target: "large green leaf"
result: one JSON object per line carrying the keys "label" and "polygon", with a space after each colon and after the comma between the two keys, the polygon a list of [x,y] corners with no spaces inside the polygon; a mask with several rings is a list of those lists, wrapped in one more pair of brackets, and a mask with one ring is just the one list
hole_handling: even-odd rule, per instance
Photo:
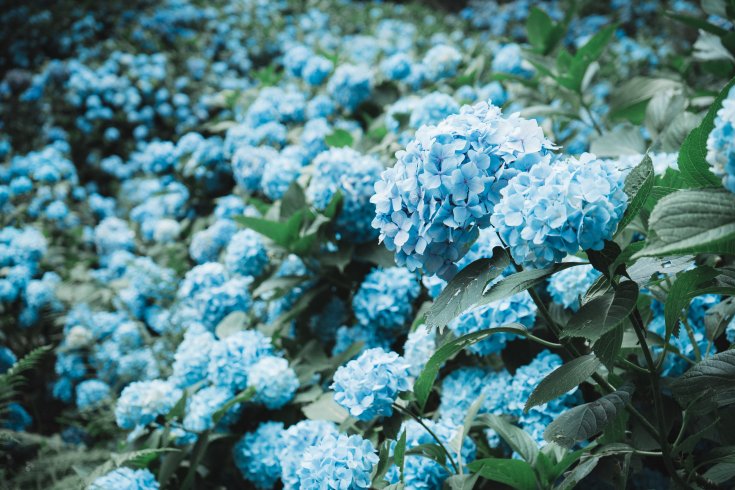
{"label": "large green leaf", "polygon": [[500,247],[496,247],[491,258],[484,258],[473,262],[458,273],[447,285],[428,310],[426,317],[426,324],[431,327],[443,328],[452,320],[477,302],[482,296],[484,290],[488,283],[500,275],[510,263],[510,259],[507,253]]}
{"label": "large green leaf", "polygon": [[593,351],[597,356],[609,369],[613,368],[621,348],[624,332],[624,325],[620,324],[600,337],[593,345]]}
{"label": "large green leaf", "polygon": [[650,215],[649,226],[650,235],[647,246],[632,257],[636,258],[647,256],[660,256],[689,253],[735,253],[735,195],[723,189],[684,189],[665,196],[657,204]]}
{"label": "large green leaf", "polygon": [[485,458],[473,462],[468,465],[470,471],[479,473],[484,478],[493,481],[502,483],[518,490],[535,490],[538,488],[534,470],[527,462],[513,459]]}
{"label": "large green leaf", "polygon": [[699,267],[678,274],[672,285],[669,289],[664,306],[664,313],[666,329],[666,340],[668,340],[672,334],[677,335],[677,327],[679,319],[682,315],[688,315],[684,310],[688,310],[690,302],[693,298],[694,291],[699,287],[716,277],[717,271],[709,267]]}
{"label": "large green leaf", "polygon": [[595,401],[571,408],[555,418],[545,430],[544,437],[546,441],[556,443],[563,447],[570,448],[576,443],[585,441],[602,432],[606,425],[611,422],[629,401],[633,390],[632,387],[625,386],[612,393],[604,396]]}
{"label": "large green leaf", "polygon": [[533,407],[555,399],[563,395],[579,385],[591,376],[598,369],[601,364],[600,360],[592,354],[588,354],[574,359],[564,364],[550,373],[538,384],[529,397],[524,408],[526,412]]}
{"label": "large green leaf", "polygon": [[678,158],[678,165],[684,179],[691,185],[695,187],[701,187],[722,186],[721,180],[712,173],[706,160],[707,149],[706,144],[707,139],[714,126],[714,120],[718,111],[731,88],[735,82],[733,78],[723,89],[713,103],[699,126],[690,132],[681,147]]}
{"label": "large green leaf", "polygon": [[441,346],[431,357],[427,362],[421,373],[415,381],[413,390],[416,397],[417,403],[422,410],[430,393],[441,366],[448,360],[462,350],[497,333],[508,333],[521,335],[525,335],[528,331],[524,325],[518,323],[514,323],[505,326],[492,328],[468,334],[453,340]]}
{"label": "large green leaf", "polygon": [[597,340],[623,322],[632,311],[635,306],[638,295],[638,285],[632,281],[625,281],[620,283],[616,289],[595,297],[580,307],[578,312],[574,314],[563,330],[562,337],[578,337],[593,341]]}
{"label": "large green leaf", "polygon": [[676,399],[684,406],[704,396],[719,406],[725,406],[735,403],[735,350],[729,350],[717,354],[698,363],[681,376],[671,381],[671,389]]}
{"label": "large green leaf", "polygon": [[[648,102],[653,96],[659,93],[682,86],[680,83],[672,80],[660,78],[634,77],[623,83],[612,92],[610,102],[611,118],[615,119],[620,118],[626,118],[633,107],[642,106],[641,115],[645,114],[645,109]],[[642,121],[635,120],[636,124]]]}
{"label": "large green leaf", "polygon": [[539,452],[538,444],[533,440],[529,434],[519,427],[515,426],[504,418],[500,416],[492,414],[483,414],[478,418],[477,422],[494,430],[502,440],[506,442],[511,449],[522,457],[525,461],[535,467]]}
{"label": "large green leaf", "polygon": [[650,156],[646,154],[642,162],[629,173],[625,180],[624,190],[628,197],[628,205],[624,215],[618,225],[616,234],[623,230],[633,220],[644,205],[653,187],[654,179],[654,170]]}
{"label": "large green leaf", "polygon": [[568,268],[586,264],[586,262],[566,262],[564,263],[555,264],[548,268],[540,269],[530,269],[515,273],[503,278],[488,288],[485,294],[472,306],[481,306],[513,295],[533,287],[541,283],[554,274],[560,271]]}
{"label": "large green leaf", "polygon": [[340,128],[336,128],[331,134],[327,135],[324,139],[325,144],[330,147],[347,147],[352,146],[353,142],[353,138],[351,134],[347,131]]}

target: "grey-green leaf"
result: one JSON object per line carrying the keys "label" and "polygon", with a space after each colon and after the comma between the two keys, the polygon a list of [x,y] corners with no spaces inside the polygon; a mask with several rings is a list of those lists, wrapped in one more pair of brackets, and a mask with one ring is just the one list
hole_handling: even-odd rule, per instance
{"label": "grey-green leaf", "polygon": [[539,452],[538,444],[533,440],[529,434],[519,427],[515,426],[504,418],[500,416],[492,414],[483,414],[478,419],[479,423],[494,430],[502,440],[506,442],[511,449],[518,454],[527,462],[535,467]]}
{"label": "grey-green leaf", "polygon": [[484,258],[473,262],[458,273],[447,285],[428,310],[426,317],[426,324],[430,327],[444,328],[452,320],[477,302],[482,296],[484,290],[488,283],[500,275],[505,268],[511,263],[507,252],[500,247],[495,247],[492,258]]}
{"label": "grey-green leaf", "polygon": [[567,262],[554,265],[548,268],[540,269],[530,269],[515,273],[503,278],[491,286],[474,306],[481,306],[513,295],[531,288],[539,284],[557,272],[568,268],[586,264],[586,262]]}
{"label": "grey-green leaf", "polygon": [[735,403],[735,350],[729,350],[717,354],[696,364],[680,377],[672,381],[671,389],[676,399],[684,406],[701,397],[703,393],[709,392],[708,399],[721,407]]}
{"label": "grey-green leaf", "polygon": [[473,462],[468,465],[470,471],[478,473],[484,478],[493,481],[499,482],[518,490],[535,490],[538,488],[534,470],[527,462],[513,459],[489,458],[485,458]]}
{"label": "grey-green leaf", "polygon": [[624,190],[628,197],[628,205],[622,219],[618,224],[617,233],[623,230],[633,220],[644,205],[653,187],[654,179],[654,170],[650,156],[646,154],[641,163],[633,169],[629,173],[625,180]]}
{"label": "grey-green leaf", "polygon": [[629,401],[633,390],[631,386],[624,386],[614,392],[604,396],[593,402],[587,403],[570,409],[555,418],[544,431],[544,439],[549,442],[553,442],[569,449],[578,442],[585,441],[602,432],[606,425],[613,420]]}
{"label": "grey-green leaf", "polygon": [[596,297],[584,304],[563,329],[562,337],[581,337],[594,342],[623,322],[632,311],[635,306],[638,295],[638,285],[632,281],[624,281],[614,290]]}
{"label": "grey-green leaf", "polygon": [[600,360],[592,354],[588,354],[574,359],[564,364],[553,371],[538,384],[531,394],[525,405],[524,410],[526,412],[533,407],[555,399],[563,395],[579,385],[587,379],[598,369],[601,364]]}
{"label": "grey-green leaf", "polygon": [[688,253],[735,253],[735,195],[723,189],[686,189],[674,192],[662,198],[655,206],[650,216],[649,225],[650,236],[646,247],[632,257],[661,256]]}

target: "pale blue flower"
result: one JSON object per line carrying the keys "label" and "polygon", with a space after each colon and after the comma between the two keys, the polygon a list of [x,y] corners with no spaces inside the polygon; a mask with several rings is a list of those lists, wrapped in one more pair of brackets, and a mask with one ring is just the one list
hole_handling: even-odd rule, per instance
{"label": "pale blue flower", "polygon": [[599,160],[590,154],[582,154],[579,159],[572,157],[552,163],[545,162],[515,176],[501,192],[502,198],[491,219],[500,236],[509,247],[512,255],[517,262],[525,267],[542,268],[561,261],[567,256],[581,250],[602,250],[605,241],[611,238],[627,206],[627,196],[623,189],[625,173],[619,171],[614,163]]}
{"label": "pale blue flower", "polygon": [[567,308],[577,311],[580,307],[579,298],[583,296],[601,274],[590,265],[582,265],[569,268],[555,274],[549,279],[547,290],[555,302]]}
{"label": "pale blue flower", "polygon": [[380,416],[390,416],[393,411],[392,405],[395,401],[399,393],[410,389],[408,369],[409,365],[404,359],[394,352],[389,352],[379,348],[373,348],[365,351],[356,359],[339,368],[334,375],[334,381],[331,387],[335,392],[335,401],[348,410],[351,415],[361,420],[368,421]]}
{"label": "pale blue flower", "polygon": [[276,356],[264,356],[251,366],[248,375],[248,385],[256,389],[254,401],[260,403],[271,409],[277,409],[282,407],[292,400],[295,393],[299,386],[297,375],[289,365],[287,360]]}
{"label": "pale blue flower", "polygon": [[281,478],[285,490],[296,490],[300,489],[298,471],[305,451],[310,447],[318,445],[325,436],[339,437],[339,433],[335,424],[331,422],[322,420],[303,420],[287,428],[282,435],[282,448],[279,456],[281,464]]}
{"label": "pale blue flower", "polygon": [[226,248],[224,259],[225,264],[230,273],[256,277],[261,275],[269,260],[266,249],[260,234],[250,229],[244,229],[234,234]]}
{"label": "pale blue flower", "polygon": [[87,490],[158,490],[160,487],[153,473],[146,469],[135,469],[126,467],[122,467],[111,471],[104,475],[95,479]]}
{"label": "pale blue flower", "polygon": [[245,479],[252,483],[255,487],[261,490],[267,490],[273,488],[281,474],[281,462],[279,456],[283,448],[284,441],[283,439],[284,427],[282,422],[262,422],[256,431],[247,433],[233,446],[233,455],[235,464]]}
{"label": "pale blue flower", "polygon": [[733,141],[735,134],[735,89],[731,88],[721,107],[717,112],[714,123],[714,127],[707,139],[707,160],[713,173],[722,179],[724,187],[735,194],[735,145]]}
{"label": "pale blue flower", "polygon": [[322,438],[319,443],[306,449],[298,471],[299,485],[300,490],[321,490],[327,488],[346,490],[368,489],[371,485],[371,474],[379,459],[372,442],[357,435],[348,436],[343,434],[336,436],[330,434]]}

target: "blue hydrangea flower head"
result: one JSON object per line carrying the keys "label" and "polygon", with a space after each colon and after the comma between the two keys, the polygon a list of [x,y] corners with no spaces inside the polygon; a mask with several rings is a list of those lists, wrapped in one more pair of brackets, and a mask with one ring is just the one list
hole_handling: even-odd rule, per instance
{"label": "blue hydrangea flower head", "polygon": [[279,456],[283,448],[283,439],[284,425],[279,422],[262,422],[256,431],[247,433],[240,440],[233,448],[234,463],[245,479],[252,483],[255,487],[261,490],[267,490],[273,488],[281,474],[281,464]]}
{"label": "blue hydrangea flower head", "polygon": [[547,290],[555,302],[565,307],[576,311],[580,308],[579,300],[599,277],[601,274],[590,265],[583,265],[569,268],[555,274],[549,279]]}
{"label": "blue hydrangea flower head", "polygon": [[234,392],[240,391],[248,386],[248,374],[255,363],[263,357],[274,355],[274,350],[270,340],[257,330],[244,330],[233,334],[216,342],[210,352],[210,360],[208,368],[208,377],[213,384],[230,388]]}
{"label": "blue hydrangea flower head", "polygon": [[338,488],[342,490],[354,490],[370,488],[372,470],[379,460],[372,442],[357,435],[348,436],[343,434],[336,436],[330,434],[322,438],[319,443],[306,449],[298,471],[299,482],[301,490],[320,490],[326,488]]}
{"label": "blue hydrangea flower head", "polygon": [[436,349],[436,333],[422,324],[408,334],[404,347],[404,351],[403,356],[409,364],[409,374],[413,377],[418,377],[425,365]]}
{"label": "blue hydrangea flower head", "polygon": [[165,415],[172,409],[182,396],[182,390],[175,387],[171,382],[158,380],[140,381],[132,383],[123,389],[115,408],[115,415],[118,426],[126,430],[130,430],[140,426],[145,426],[151,423],[160,415]]}
{"label": "blue hydrangea flower head", "polygon": [[339,368],[333,377],[334,381],[331,387],[335,392],[335,401],[348,410],[351,415],[361,420],[368,421],[380,416],[390,416],[393,411],[392,405],[400,392],[410,389],[409,376],[409,365],[398,353],[386,351],[381,348],[374,348],[365,351],[356,359]]}
{"label": "blue hydrangea flower head", "polygon": [[373,86],[372,71],[365,65],[342,64],[337,68],[327,84],[327,90],[336,103],[348,110],[354,110],[361,103],[369,98],[371,94]]}
{"label": "blue hydrangea flower head", "polygon": [[417,102],[410,115],[409,124],[410,127],[416,129],[426,125],[434,125],[451,115],[459,113],[460,105],[449,95],[439,92],[433,92],[422,98]]}
{"label": "blue hydrangea flower head", "polygon": [[336,425],[332,422],[320,420],[302,420],[284,431],[282,437],[283,443],[280,455],[281,469],[281,477],[285,490],[299,490],[298,472],[303,455],[307,448],[318,445],[325,436],[339,437],[339,433]]}
{"label": "blue hydrangea flower head", "polygon": [[420,293],[420,286],[416,275],[404,267],[393,267],[385,269],[376,268],[366,276],[358,291],[353,298],[353,308],[355,316],[361,325],[382,331],[388,334],[394,333],[410,321],[413,308],[413,303]]}
{"label": "blue hydrangea flower head", "polygon": [[286,155],[282,152],[277,159],[271,160],[266,163],[261,180],[261,186],[263,194],[273,201],[281,199],[292,183],[301,175],[302,169],[302,164],[295,158]]}
{"label": "blue hydrangea flower head", "polygon": [[250,369],[248,375],[248,384],[256,389],[254,401],[261,403],[270,409],[278,409],[287,404],[293,397],[299,386],[297,375],[289,365],[287,360],[276,356],[263,356]]}
{"label": "blue hydrangea flower head", "polygon": [[207,376],[209,361],[209,353],[215,342],[214,335],[202,327],[196,328],[191,326],[186,332],[174,355],[173,371],[171,379],[178,387],[187,387],[204,380]]}
{"label": "blue hydrangea flower head", "polygon": [[110,472],[94,480],[87,490],[158,490],[160,487],[153,473],[146,469],[136,469],[125,467],[121,467]]}
{"label": "blue hydrangea flower head", "polygon": [[256,147],[248,145],[240,147],[236,150],[232,158],[232,171],[237,184],[244,190],[251,193],[260,191],[261,187],[261,182],[267,163],[278,158],[279,154],[275,149],[267,146]]}
{"label": "blue hydrangea flower head", "polygon": [[261,274],[268,263],[268,257],[266,249],[260,234],[250,229],[245,229],[235,233],[226,248],[224,260],[228,270],[233,274],[256,277]]}
{"label": "blue hydrangea flower head", "polygon": [[[226,387],[216,386],[208,386],[201,389],[189,397],[187,399],[185,416],[183,422],[183,428],[187,431],[198,433],[214,428],[214,422],[212,418],[215,412],[222,408],[225,403],[235,396],[233,392]],[[236,404],[228,410],[226,415],[221,419],[220,424],[225,426],[235,421],[237,417],[240,406],[240,404]]]}
{"label": "blue hydrangea flower head", "polygon": [[627,206],[627,196],[623,189],[625,176],[613,162],[605,162],[590,154],[583,154],[579,158],[571,157],[553,162],[544,162],[516,175],[501,192],[503,198],[497,206],[491,220],[501,238],[509,247],[514,259],[525,267],[542,268],[561,261],[568,255],[583,249],[602,250],[605,240],[611,238]]}
{"label": "blue hydrangea flower head", "polygon": [[435,81],[456,75],[458,67],[462,60],[461,54],[456,48],[444,44],[440,44],[433,47],[426,52],[422,61],[426,78],[430,80]]}
{"label": "blue hydrangea flower head", "polygon": [[370,156],[365,156],[350,148],[332,148],[316,156],[313,163],[313,176],[305,192],[308,200],[316,209],[324,210],[338,191],[342,196],[342,208],[336,220],[336,229],[347,241],[361,243],[374,239],[377,233],[370,227],[373,214],[369,204],[374,185],[380,177],[383,167],[379,160]]}
{"label": "blue hydrangea flower head", "polygon": [[219,322],[223,319],[230,313],[237,311],[248,312],[252,305],[252,298],[249,292],[249,288],[253,278],[247,277],[239,276],[230,279],[221,285],[202,291],[193,298],[194,303],[201,316],[200,320],[203,325],[210,329],[215,329]]}
{"label": "blue hydrangea flower head", "polygon": [[94,229],[94,240],[98,253],[102,256],[108,255],[115,251],[122,250],[133,250],[135,245],[134,243],[135,235],[126,222],[116,217],[107,217]]}
{"label": "blue hydrangea flower head", "polygon": [[516,113],[504,119],[499,108],[483,102],[472,106],[463,106],[458,115],[452,115],[437,125],[421,127],[405,150],[397,152],[397,163],[385,171],[375,186],[375,194],[371,199],[377,208],[373,226],[380,230],[380,239],[390,250],[395,251],[398,264],[407,266],[410,270],[423,269],[426,273],[449,277],[456,273],[455,263],[464,255],[475,240],[479,229],[490,226],[490,217],[500,197],[500,192],[512,177],[531,168],[539,162],[550,160],[550,152],[554,147],[545,137],[536,121],[523,119]]}
{"label": "blue hydrangea flower head", "polygon": [[493,72],[500,73],[506,73],[516,75],[525,78],[529,78],[533,75],[533,71],[526,61],[525,62],[519,45],[514,43],[504,45],[498,49],[493,58],[491,66]]}
{"label": "blue hydrangea flower head", "polygon": [[189,248],[189,253],[191,257],[196,263],[200,264],[217,261],[219,254],[227,245],[238,230],[238,226],[232,221],[228,219],[220,219],[207,228],[194,233]]}
{"label": "blue hydrangea flower head", "polygon": [[506,411],[505,407],[508,387],[512,379],[511,375],[505,370],[493,371],[477,367],[462,367],[448,374],[442,382],[441,399],[439,409],[440,416],[455,425],[462,424],[469,408],[479,396],[484,396],[485,399],[480,409],[480,413],[502,414]]}
{"label": "blue hydrangea flower head", "polygon": [[714,123],[714,128],[710,133],[707,139],[707,160],[713,173],[722,179],[724,187],[735,194],[735,144],[733,144],[733,138],[735,134],[735,89],[731,88],[721,107],[717,112]]}
{"label": "blue hydrangea flower head", "polygon": [[109,385],[103,381],[96,379],[82,381],[76,388],[76,401],[77,407],[81,410],[98,407],[107,400],[110,399],[111,393],[111,389]]}
{"label": "blue hydrangea flower head", "polygon": [[[447,326],[457,337],[491,328],[499,327],[513,323],[519,323],[529,328],[533,326],[536,316],[536,308],[529,294],[525,291],[509,297],[499,300],[488,305],[470,309],[464,312]],[[504,333],[496,333],[487,338],[468,347],[469,351],[482,356],[499,353],[503,350],[507,342],[514,339],[516,335]]]}

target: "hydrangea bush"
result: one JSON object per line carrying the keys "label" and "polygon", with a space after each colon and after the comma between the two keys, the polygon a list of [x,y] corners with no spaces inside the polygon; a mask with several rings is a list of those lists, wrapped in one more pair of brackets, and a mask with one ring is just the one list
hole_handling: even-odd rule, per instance
{"label": "hydrangea bush", "polygon": [[0,11],[0,370],[0,488],[105,489],[411,489],[733,488],[735,341],[735,11],[731,1],[504,1],[426,2],[293,0],[58,2],[12,2]]}

